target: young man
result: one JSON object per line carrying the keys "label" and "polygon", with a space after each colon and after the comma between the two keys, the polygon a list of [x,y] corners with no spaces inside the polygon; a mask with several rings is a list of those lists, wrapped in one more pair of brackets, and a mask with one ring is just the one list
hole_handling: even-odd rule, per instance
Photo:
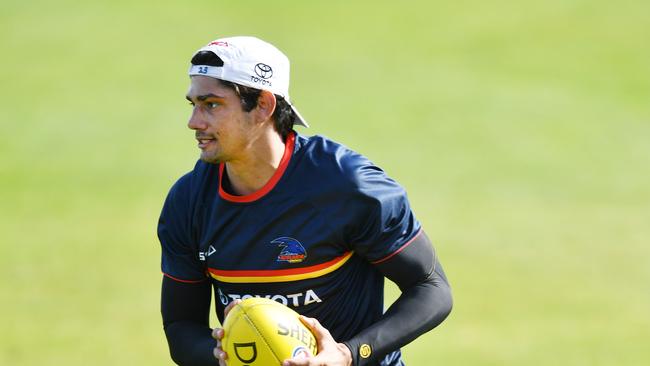
{"label": "young man", "polygon": [[[293,130],[294,124],[308,126],[289,99],[289,62],[286,56],[272,45],[252,37],[234,37],[215,40],[195,53],[189,72],[191,81],[187,97],[193,107],[188,125],[194,132],[202,155],[193,170],[179,179],[170,190],[159,220],[158,233],[162,248],[162,314],[165,331],[173,360],[180,365],[226,365],[229,357],[220,347],[223,329],[209,329],[211,294],[214,289],[217,315],[221,322],[234,302],[252,296],[268,297],[291,307],[301,314],[318,339],[319,354],[313,357],[285,360],[283,365],[403,365],[399,348],[442,322],[451,310],[451,296],[447,280],[430,243],[412,212],[404,190],[368,159],[324,137],[303,137]],[[384,277],[396,283],[403,293],[384,314],[383,307]]]}

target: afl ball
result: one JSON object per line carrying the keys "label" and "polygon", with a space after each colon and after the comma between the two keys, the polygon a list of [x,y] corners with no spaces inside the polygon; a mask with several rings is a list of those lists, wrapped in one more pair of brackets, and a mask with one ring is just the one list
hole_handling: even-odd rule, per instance
{"label": "afl ball", "polygon": [[228,314],[223,324],[224,334],[222,341],[222,348],[228,355],[228,366],[261,366],[280,365],[286,359],[301,355],[305,356],[317,354],[317,345],[315,337],[309,329],[300,321],[299,314],[288,307],[270,299],[262,298],[248,298],[233,307]]}

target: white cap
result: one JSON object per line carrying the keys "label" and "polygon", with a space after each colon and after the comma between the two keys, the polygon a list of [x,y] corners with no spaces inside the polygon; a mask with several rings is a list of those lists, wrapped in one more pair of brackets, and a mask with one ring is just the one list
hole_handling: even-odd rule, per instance
{"label": "white cap", "polygon": [[201,75],[232,82],[241,85],[257,89],[267,90],[284,98],[291,106],[296,118],[296,123],[306,127],[310,127],[290,101],[289,95],[290,63],[287,57],[273,45],[254,37],[243,36],[217,39],[198,50],[195,54],[202,51],[210,51],[217,55],[223,62],[222,66],[191,64],[189,71],[189,76]]}

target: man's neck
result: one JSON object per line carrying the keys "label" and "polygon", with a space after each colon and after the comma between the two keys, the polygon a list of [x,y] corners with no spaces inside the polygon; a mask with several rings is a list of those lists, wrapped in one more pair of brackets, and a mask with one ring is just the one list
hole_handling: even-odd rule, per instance
{"label": "man's neck", "polygon": [[256,140],[252,142],[249,149],[241,158],[227,162],[225,166],[230,184],[234,194],[239,195],[248,195],[257,191],[263,187],[271,178],[278,168],[282,159],[285,148],[285,144],[280,135],[274,131],[262,135]]}

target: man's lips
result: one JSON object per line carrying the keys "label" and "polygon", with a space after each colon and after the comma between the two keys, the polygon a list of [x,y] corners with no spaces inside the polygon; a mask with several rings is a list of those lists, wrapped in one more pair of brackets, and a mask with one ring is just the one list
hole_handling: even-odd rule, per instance
{"label": "man's lips", "polygon": [[211,143],[215,141],[215,139],[201,136],[197,136],[196,139],[198,142],[198,147],[202,149],[206,147]]}

